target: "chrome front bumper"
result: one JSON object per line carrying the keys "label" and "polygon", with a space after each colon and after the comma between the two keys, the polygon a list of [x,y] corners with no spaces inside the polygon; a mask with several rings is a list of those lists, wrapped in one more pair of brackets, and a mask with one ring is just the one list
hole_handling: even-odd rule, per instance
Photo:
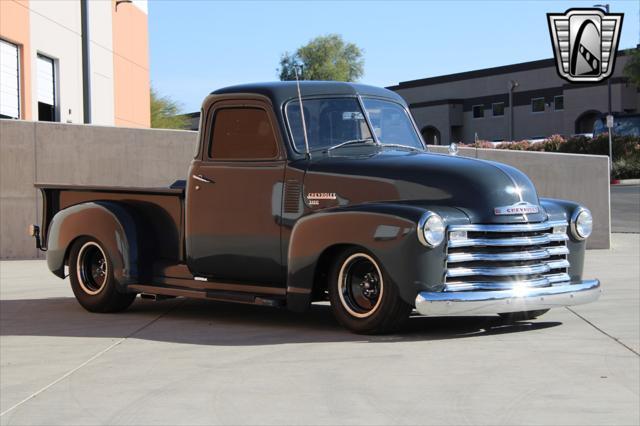
{"label": "chrome front bumper", "polygon": [[460,315],[491,314],[537,310],[590,303],[598,299],[601,292],[599,280],[586,280],[576,283],[539,288],[526,287],[507,290],[491,291],[426,292],[420,292],[415,301],[415,307],[420,314],[431,316]]}

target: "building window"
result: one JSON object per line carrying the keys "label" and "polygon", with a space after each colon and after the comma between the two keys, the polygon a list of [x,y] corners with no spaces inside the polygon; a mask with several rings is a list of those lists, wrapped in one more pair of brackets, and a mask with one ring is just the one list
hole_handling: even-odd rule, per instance
{"label": "building window", "polygon": [[544,112],[545,110],[545,99],[543,98],[533,98],[531,102],[532,108],[532,112],[536,113],[537,112]]}
{"label": "building window", "polygon": [[55,64],[54,60],[43,55],[38,54],[37,59],[37,89],[38,111],[38,121],[56,121],[56,115],[57,109],[55,92],[56,86]]}
{"label": "building window", "polygon": [[20,118],[20,79],[19,56],[19,50],[18,46],[0,39],[0,118],[11,118],[16,119]]}
{"label": "building window", "polygon": [[497,103],[493,103],[492,106],[493,116],[503,116],[504,114],[505,103],[504,102],[501,102]]}
{"label": "building window", "polygon": [[473,113],[473,118],[483,118],[484,116],[484,105],[476,105],[472,107]]}
{"label": "building window", "polygon": [[559,111],[564,110],[564,97],[562,96],[555,96],[554,99],[554,109],[555,111]]}

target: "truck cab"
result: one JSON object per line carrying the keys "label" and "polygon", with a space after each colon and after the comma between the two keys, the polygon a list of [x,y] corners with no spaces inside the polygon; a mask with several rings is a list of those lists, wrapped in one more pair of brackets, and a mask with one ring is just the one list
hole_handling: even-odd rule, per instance
{"label": "truck cab", "polygon": [[329,300],[337,321],[356,333],[380,333],[396,330],[414,309],[424,315],[499,314],[511,320],[537,317],[551,308],[595,301],[601,292],[598,280],[582,278],[585,243],[591,232],[592,220],[588,209],[570,201],[539,198],[531,180],[519,170],[503,164],[428,152],[403,98],[388,90],[359,84],[328,82],[280,82],[235,86],[212,92],[203,103],[198,147],[184,182],[165,188],[127,188],[39,185],[45,205],[41,227],[31,228],[39,247],[46,249],[49,268],[62,278],[68,270],[72,288],[80,303],[90,311],[112,312],[124,309],[137,297],[189,297],[273,306],[304,312],[315,301]]}

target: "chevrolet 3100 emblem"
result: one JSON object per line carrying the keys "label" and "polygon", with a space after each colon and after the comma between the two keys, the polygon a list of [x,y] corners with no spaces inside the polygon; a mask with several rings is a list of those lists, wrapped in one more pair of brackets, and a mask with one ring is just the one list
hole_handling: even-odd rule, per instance
{"label": "chevrolet 3100 emblem", "polygon": [[556,62],[557,70],[561,78],[571,82],[597,82],[612,76],[623,17],[623,14],[614,14],[604,13],[601,9],[569,9],[563,14],[547,13],[549,29],[553,45]]}
{"label": "chevrolet 3100 emblem", "polygon": [[534,214],[539,212],[539,207],[535,205],[525,202],[521,202],[508,206],[498,207],[494,208],[494,215],[511,215],[530,214]]}

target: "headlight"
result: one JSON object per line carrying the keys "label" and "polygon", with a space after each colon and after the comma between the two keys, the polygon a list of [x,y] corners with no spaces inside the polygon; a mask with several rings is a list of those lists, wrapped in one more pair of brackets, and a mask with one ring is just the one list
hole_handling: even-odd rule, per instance
{"label": "headlight", "polygon": [[571,221],[571,229],[573,237],[579,240],[583,240],[587,238],[591,235],[593,227],[593,221],[592,216],[589,210],[582,207],[578,207],[575,211],[572,216]]}
{"label": "headlight", "polygon": [[431,212],[426,212],[419,221],[417,233],[419,241],[424,245],[430,247],[436,247],[442,243],[446,234],[446,228],[443,219],[438,214]]}

